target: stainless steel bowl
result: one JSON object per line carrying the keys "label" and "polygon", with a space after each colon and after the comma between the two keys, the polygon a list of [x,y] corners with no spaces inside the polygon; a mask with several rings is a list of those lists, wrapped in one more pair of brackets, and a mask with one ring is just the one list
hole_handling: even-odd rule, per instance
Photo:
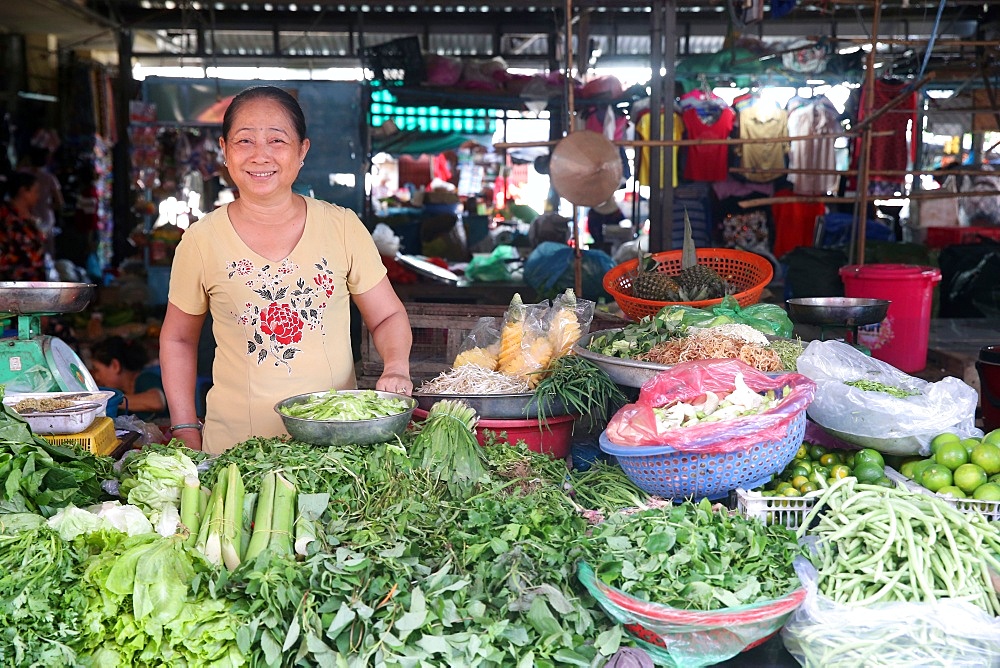
{"label": "stainless steel bowl", "polygon": [[[374,391],[382,399],[400,399],[407,403],[408,409],[400,413],[384,417],[367,420],[314,420],[292,417],[283,413],[281,409],[313,399],[326,394],[326,391],[301,394],[279,401],[273,408],[279,414],[287,431],[294,439],[315,445],[330,446],[341,446],[350,444],[365,445],[389,441],[403,433],[410,421],[417,404],[416,400],[406,395],[380,391]],[[367,390],[342,390],[340,394],[359,394]]]}
{"label": "stainless steel bowl", "polygon": [[585,335],[573,346],[573,351],[578,355],[592,362],[606,372],[613,382],[619,385],[635,388],[641,388],[643,384],[663,371],[670,369],[672,365],[667,365],[604,355],[590,350],[587,347],[594,338],[604,335],[621,331],[621,328],[592,332]]}
{"label": "stainless steel bowl", "polygon": [[[420,409],[427,411],[438,401],[445,400],[460,401],[468,405],[483,419],[532,419],[538,417],[539,409],[537,399],[533,393],[502,394],[490,395],[474,394],[436,394],[415,392],[414,396]],[[544,412],[546,417],[564,416],[569,412],[563,402],[557,399],[551,399],[545,403]]]}
{"label": "stainless steel bowl", "polygon": [[94,297],[96,284],[61,282],[0,282],[0,313],[16,315],[69,313],[82,311]]}
{"label": "stainless steel bowl", "polygon": [[815,325],[854,327],[875,324],[885,319],[890,304],[889,300],[865,298],[831,297],[818,297],[816,298],[797,298],[786,300],[789,316],[795,323]]}

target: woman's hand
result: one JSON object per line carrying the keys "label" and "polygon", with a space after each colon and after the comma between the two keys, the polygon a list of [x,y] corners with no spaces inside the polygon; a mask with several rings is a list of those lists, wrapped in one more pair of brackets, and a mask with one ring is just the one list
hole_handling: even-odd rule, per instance
{"label": "woman's hand", "polygon": [[402,374],[389,372],[382,375],[376,383],[375,389],[381,391],[390,392],[407,395],[412,395],[413,385],[409,377]]}
{"label": "woman's hand", "polygon": [[183,429],[170,433],[170,438],[182,441],[186,447],[198,451],[202,450],[202,434],[200,430],[194,429]]}

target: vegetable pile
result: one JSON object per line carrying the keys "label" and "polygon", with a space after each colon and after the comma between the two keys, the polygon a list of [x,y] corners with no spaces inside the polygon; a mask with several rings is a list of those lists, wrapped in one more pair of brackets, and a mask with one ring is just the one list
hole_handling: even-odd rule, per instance
{"label": "vegetable pile", "polygon": [[291,417],[310,420],[351,421],[367,420],[399,414],[409,409],[409,404],[401,399],[380,397],[374,390],[364,390],[353,392],[341,392],[331,390],[320,395],[309,398],[303,401],[279,407],[280,412]]}

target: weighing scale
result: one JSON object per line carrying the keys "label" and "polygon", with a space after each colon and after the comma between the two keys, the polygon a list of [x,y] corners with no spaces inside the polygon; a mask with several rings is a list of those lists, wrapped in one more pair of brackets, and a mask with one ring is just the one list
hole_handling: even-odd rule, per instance
{"label": "weighing scale", "polygon": [[790,319],[797,323],[820,326],[820,340],[826,340],[826,332],[830,329],[846,329],[851,335],[850,344],[870,355],[870,351],[859,343],[859,327],[881,323],[885,318],[890,304],[890,300],[863,298],[833,297],[821,297],[819,298],[797,298],[786,300]]}
{"label": "weighing scale", "polygon": [[0,338],[0,384],[4,384],[5,392],[96,392],[99,388],[83,362],[72,348],[60,339],[40,333],[42,316],[79,312],[84,309],[94,296],[96,286],[92,284],[61,282],[0,282],[0,320],[5,331],[11,327],[11,320],[16,318],[17,336]]}

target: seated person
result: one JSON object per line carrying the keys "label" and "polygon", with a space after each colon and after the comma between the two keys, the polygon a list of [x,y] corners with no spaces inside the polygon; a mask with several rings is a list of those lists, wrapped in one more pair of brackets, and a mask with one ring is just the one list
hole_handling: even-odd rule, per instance
{"label": "seated person", "polygon": [[148,354],[140,342],[126,340],[119,336],[112,336],[94,344],[91,350],[90,370],[95,381],[99,387],[119,390],[124,393],[125,400],[122,404],[122,409],[146,422],[169,419],[169,413],[158,367],[148,365]]}

